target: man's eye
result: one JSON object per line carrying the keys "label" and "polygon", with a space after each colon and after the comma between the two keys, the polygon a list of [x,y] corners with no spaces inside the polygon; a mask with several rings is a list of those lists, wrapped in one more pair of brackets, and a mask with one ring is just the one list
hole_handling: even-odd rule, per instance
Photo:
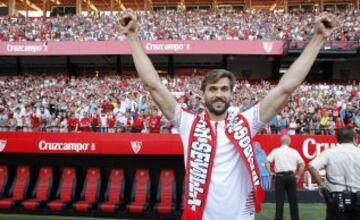
{"label": "man's eye", "polygon": [[217,90],[215,89],[217,88],[211,87],[210,90],[211,91],[213,92]]}

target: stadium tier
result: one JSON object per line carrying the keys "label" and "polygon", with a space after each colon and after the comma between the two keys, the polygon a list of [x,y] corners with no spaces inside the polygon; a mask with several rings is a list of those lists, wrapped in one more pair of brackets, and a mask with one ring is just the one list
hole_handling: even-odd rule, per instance
{"label": "stadium tier", "polygon": [[[299,12],[287,13],[283,11],[255,10],[198,10],[185,12],[176,10],[142,11],[137,12],[139,19],[139,35],[141,40],[256,40],[262,40],[267,41],[276,40],[292,42],[291,47],[304,47],[304,42],[308,42],[313,34],[311,25],[319,13],[313,12]],[[123,13],[111,16],[106,14],[91,16],[69,15],[54,17],[29,18],[25,17],[0,17],[0,41],[18,42],[30,41],[41,42],[86,41],[123,41],[125,37],[118,28],[118,22]],[[354,9],[336,13],[338,24],[346,24],[337,29],[329,40],[352,42],[352,44],[342,45],[348,47],[358,47],[359,37],[359,12]]]}
{"label": "stadium tier", "polygon": [[[263,41],[259,40],[253,41],[246,40],[240,41],[225,41],[227,40],[212,41],[198,40],[200,41],[189,40],[185,41],[175,40],[169,40],[165,41],[144,41],[144,48],[148,54],[169,55],[175,54],[184,55],[203,55],[220,54],[249,55],[284,55],[285,45],[283,41]],[[68,42],[0,42],[0,55],[5,56],[39,56],[90,55],[129,55],[130,51],[126,42],[107,41],[97,42],[83,42],[72,41]],[[356,42],[332,42],[328,44],[333,48],[351,49],[352,47],[356,48],[358,46]]]}
{"label": "stadium tier", "polygon": [[[112,74],[101,74],[95,72],[89,76],[68,76],[64,74],[43,76],[35,74],[19,75],[5,75],[0,77],[1,86],[0,125],[0,131],[10,131],[27,132],[31,131],[56,132],[81,132],[122,133],[126,132],[141,133],[176,133],[176,131],[156,107],[148,93],[144,88],[139,79],[129,75],[120,76]],[[360,86],[357,82],[350,84],[329,82],[327,83],[312,83],[304,84],[295,91],[291,101],[262,130],[262,134],[278,134],[285,130],[292,134],[334,134],[335,129],[350,125],[359,131],[360,127]],[[203,69],[179,69],[174,78],[163,76],[162,80],[169,88],[183,106],[195,113],[203,111],[204,105],[199,97],[200,93],[200,83],[202,76],[188,76],[196,74],[200,75],[207,71]],[[234,101],[230,107],[230,112],[235,114],[247,110],[253,106],[274,87],[273,81],[253,81],[241,80],[236,83]],[[135,74],[133,71],[127,74]]]}

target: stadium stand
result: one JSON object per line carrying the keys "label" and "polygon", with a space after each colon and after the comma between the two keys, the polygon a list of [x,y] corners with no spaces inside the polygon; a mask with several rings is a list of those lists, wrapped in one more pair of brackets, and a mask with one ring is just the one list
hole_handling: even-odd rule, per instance
{"label": "stadium stand", "polygon": [[[314,11],[310,12],[298,12],[286,13],[280,10],[254,10],[203,10],[193,11],[165,10],[149,12],[145,11],[138,11],[140,26],[140,36],[142,40],[286,40],[294,42],[307,42],[310,38],[312,34],[311,25],[318,13]],[[117,28],[117,21],[121,17],[122,13],[112,16],[103,14],[99,16],[95,15],[91,16],[68,15],[46,18],[4,17],[0,18],[0,41],[95,41],[124,40],[125,38]],[[359,34],[359,12],[355,10],[349,10],[337,13],[339,22],[348,24],[338,29],[331,39],[335,41],[358,41],[360,37]],[[292,44],[292,46],[297,47],[305,44]]]}
{"label": "stadium stand", "polygon": [[[85,15],[62,15],[52,17],[10,16],[0,16],[0,62],[0,212],[33,213],[67,216],[75,215],[97,217],[160,219],[178,219],[183,208],[184,178],[183,149],[179,140],[176,149],[173,145],[177,130],[164,117],[137,76],[129,54],[88,54],[77,56],[66,51],[62,54],[47,56],[33,49],[47,50],[52,45],[99,43],[103,45],[110,42],[124,44],[126,39],[118,29],[118,20],[123,13],[124,7],[112,14],[92,12]],[[229,109],[231,114],[245,111],[255,105],[272,89],[291,62],[307,44],[313,34],[312,24],[319,12],[315,5],[323,9],[323,2],[337,4],[351,1],[316,0],[302,1],[295,0],[277,1],[268,0],[236,1],[243,9],[224,9],[235,0],[185,0],[189,7],[206,2],[187,11],[181,8],[175,9],[179,1],[175,1],[153,0],[161,10],[137,11],[139,22],[139,35],[141,40],[152,41],[160,48],[182,42],[215,42],[229,41],[240,44],[243,39],[251,45],[256,42],[266,51],[262,55],[206,54],[192,54],[180,51],[148,50],[163,83],[174,95],[181,106],[196,114],[201,113],[205,108],[201,97],[200,82],[207,71],[214,68],[227,68],[237,75],[234,100]],[[307,82],[300,86],[280,112],[262,129],[261,142],[267,151],[275,145],[279,134],[287,133],[294,136],[294,146],[308,162],[326,148],[334,146],[334,135],[337,128],[352,126],[360,135],[360,90],[359,75],[360,15],[358,7],[347,5],[345,10],[334,10],[339,24],[343,24],[325,44],[313,68],[318,70],[311,73]],[[316,191],[317,186],[307,173],[305,181],[298,184],[302,191],[299,201],[323,202]],[[303,3],[312,6],[311,10],[278,10],[285,2],[293,4]],[[265,53],[272,41],[282,45],[281,54],[273,55]],[[132,0],[116,1],[133,8],[144,5]],[[59,149],[62,143],[69,146],[80,144],[87,149]],[[46,2],[53,6],[57,0],[31,0],[33,4],[40,5]],[[29,8],[28,1],[16,1],[18,7]],[[34,136],[31,143],[22,144],[27,135]],[[92,0],[96,4],[109,6],[105,0]],[[216,2],[227,3],[218,8],[210,6]],[[149,146],[149,142],[158,143],[159,139],[164,146]],[[144,133],[140,134],[95,134],[91,132],[104,133]],[[263,65],[269,72],[265,73],[255,67]],[[246,8],[247,2],[252,2],[254,8]],[[39,169],[37,179],[34,174],[34,169]],[[271,201],[272,196],[270,191],[267,201]],[[28,161],[27,166],[20,164]]]}
{"label": "stadium stand", "polygon": [[[136,132],[149,133],[158,132],[165,133],[171,131],[171,126],[161,114],[141,84],[139,79],[132,76],[118,76],[105,74],[100,77],[87,76],[73,77],[62,75],[58,77],[52,76],[41,76],[33,74],[24,76],[11,76],[5,78],[2,93],[10,94],[10,97],[2,96],[2,106],[0,103],[0,131],[27,131],[68,132],[106,132],[110,133],[129,132]],[[263,129],[263,133],[280,133],[281,130],[286,129],[292,134],[334,134],[335,129],[345,125],[354,127],[360,133],[360,86],[357,82],[349,84],[342,82],[314,82],[301,85],[294,94],[292,99],[272,121]],[[177,95],[177,101],[194,113],[200,112],[205,108],[199,98],[201,76],[189,76],[187,71],[185,75],[180,75],[173,78],[163,76],[162,79],[173,93]],[[274,86],[271,81],[251,81],[241,80],[236,83],[236,93],[230,110],[235,112],[242,112],[254,105]],[[42,97],[42,102],[35,98]],[[158,116],[159,123],[155,122]],[[66,97],[71,97],[69,102]],[[142,118],[137,117],[141,113]],[[128,91],[137,91],[132,93]],[[17,86],[13,86],[16,82]]]}

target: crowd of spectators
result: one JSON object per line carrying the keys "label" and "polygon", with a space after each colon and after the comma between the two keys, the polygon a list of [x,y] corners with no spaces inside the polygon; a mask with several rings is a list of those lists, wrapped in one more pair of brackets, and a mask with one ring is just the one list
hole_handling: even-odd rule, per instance
{"label": "crowd of spectators", "polygon": [[[199,10],[189,11],[165,10],[156,11],[152,12],[148,11],[137,11],[140,23],[139,32],[141,39],[146,40],[258,40],[286,40],[290,42],[306,42],[311,38],[313,24],[317,14],[316,12],[295,12],[287,13],[277,10],[272,11],[266,10],[228,10],[221,9],[217,10]],[[113,15],[102,14],[85,16],[71,15],[45,18],[41,17],[35,18],[19,17],[0,17],[0,41],[92,41],[123,40],[126,38],[119,32],[118,23],[121,13],[117,13]],[[341,27],[337,29],[330,39],[334,41],[340,41],[359,42],[360,38],[360,13],[356,10],[352,11],[340,12],[336,14],[338,23]]]}
{"label": "crowd of spectators", "polygon": [[[139,79],[134,76],[101,75],[97,72],[90,76],[70,77],[66,75],[48,76],[42,75],[0,76],[0,131],[25,131],[72,132],[113,132],[176,133],[170,122],[163,117]],[[354,82],[345,84],[330,84],[322,83],[310,84],[306,83],[299,87],[289,101],[261,132],[263,133],[279,133],[286,131],[292,134],[334,134],[336,129],[345,126],[353,126],[360,134],[360,82]],[[162,77],[162,81],[184,107],[197,114],[204,110],[200,89],[201,76],[187,76],[183,75],[174,78]],[[268,81],[249,82],[239,80],[236,84],[234,97],[228,112],[233,114],[245,111],[260,101],[274,85]]]}

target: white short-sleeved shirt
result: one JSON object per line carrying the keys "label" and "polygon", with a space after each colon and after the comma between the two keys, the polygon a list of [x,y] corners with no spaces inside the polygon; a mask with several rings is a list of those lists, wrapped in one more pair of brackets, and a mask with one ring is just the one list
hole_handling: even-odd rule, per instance
{"label": "white short-sleeved shirt", "polygon": [[24,119],[23,121],[24,117],[23,113],[19,112],[20,113],[16,112],[15,111],[13,118],[14,116],[15,121],[16,119],[17,126],[22,127],[23,125]]}
{"label": "white short-sleeved shirt", "polygon": [[268,155],[267,159],[271,164],[274,160],[275,166],[274,164],[275,172],[286,172],[291,171],[295,172],[297,168],[297,165],[302,164],[304,164],[304,161],[300,155],[298,151],[285,145],[283,145],[280,147],[275,149]]}
{"label": "white short-sleeved shirt", "polygon": [[339,144],[337,147],[328,149],[323,152],[316,158],[312,161],[310,163],[311,166],[318,170],[325,168],[327,175],[331,182],[338,183],[333,184],[327,181],[327,184],[329,187],[330,192],[340,192],[345,190],[347,188],[345,186],[337,185],[337,184],[346,184],[350,186],[349,190],[351,189],[353,192],[360,191],[360,147],[356,147],[354,144],[349,143],[345,144]]}
{"label": "white short-sleeved shirt", "polygon": [[[203,217],[204,220],[217,220],[221,219],[228,220],[250,220],[255,218],[255,211],[253,197],[251,180],[239,154],[225,134],[225,120],[216,123],[211,120],[211,124],[217,133],[217,147],[207,199],[206,205]],[[191,128],[195,118],[195,115],[182,109],[178,104],[173,121],[174,126],[178,129],[183,144],[185,164],[188,150],[189,139]],[[248,120],[251,131],[252,137],[262,128],[264,124],[260,119],[260,111],[259,104],[241,114]]]}

